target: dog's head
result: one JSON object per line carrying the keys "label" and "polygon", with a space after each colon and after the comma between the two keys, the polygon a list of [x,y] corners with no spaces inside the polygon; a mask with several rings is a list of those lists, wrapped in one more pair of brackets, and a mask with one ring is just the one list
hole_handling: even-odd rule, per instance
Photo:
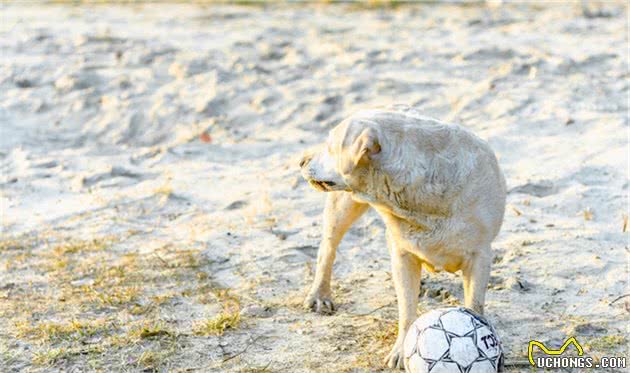
{"label": "dog's head", "polygon": [[316,189],[320,191],[351,191],[361,183],[381,152],[381,145],[378,138],[378,130],[376,123],[366,118],[354,118],[346,119],[330,131],[326,143],[317,150],[307,154],[302,158],[300,165],[303,177]]}

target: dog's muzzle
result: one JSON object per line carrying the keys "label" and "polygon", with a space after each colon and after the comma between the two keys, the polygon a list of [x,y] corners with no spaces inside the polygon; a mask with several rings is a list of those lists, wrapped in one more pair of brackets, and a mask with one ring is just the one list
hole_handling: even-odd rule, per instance
{"label": "dog's muzzle", "polygon": [[332,187],[336,185],[337,184],[331,181],[323,181],[309,180],[309,183],[314,186],[318,189],[326,191],[328,191],[332,190]]}
{"label": "dog's muzzle", "polygon": [[302,168],[308,164],[312,160],[312,156],[308,155],[302,158],[299,163],[300,168]]}
{"label": "dog's muzzle", "polygon": [[332,191],[334,186],[338,184],[332,181],[322,181],[313,179],[310,174],[305,168],[310,163],[312,159],[312,155],[307,155],[300,160],[299,165],[302,170],[303,177],[308,181],[310,185],[314,187],[316,190],[323,191]]}

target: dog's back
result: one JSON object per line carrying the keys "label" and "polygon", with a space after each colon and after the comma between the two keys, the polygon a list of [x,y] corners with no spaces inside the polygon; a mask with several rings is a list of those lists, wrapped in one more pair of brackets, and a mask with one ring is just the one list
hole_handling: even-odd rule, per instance
{"label": "dog's back", "polygon": [[377,109],[359,112],[350,120],[363,120],[372,122],[379,131],[379,138],[383,151],[388,153],[379,157],[381,161],[379,166],[382,172],[371,184],[376,199],[398,210],[406,210],[410,216],[424,215],[448,217],[468,221],[473,221],[479,230],[486,232],[484,240],[491,241],[497,234],[501,225],[505,203],[506,189],[505,180],[493,151],[486,142],[467,129],[459,125],[446,123],[422,115],[417,111],[404,106],[398,106],[388,109]]}

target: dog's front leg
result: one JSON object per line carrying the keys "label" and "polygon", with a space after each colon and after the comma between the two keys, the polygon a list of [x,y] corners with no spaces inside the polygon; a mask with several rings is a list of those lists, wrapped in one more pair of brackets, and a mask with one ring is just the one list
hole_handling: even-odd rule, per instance
{"label": "dog's front leg", "polygon": [[331,298],[331,288],[330,284],[331,280],[333,264],[336,256],[336,250],[343,236],[352,224],[355,221],[366,211],[369,205],[357,202],[353,200],[348,192],[329,192],[327,198],[324,211],[323,234],[318,253],[316,273],[313,283],[304,303],[305,307],[319,313],[329,314],[333,312],[335,308]]}
{"label": "dog's front leg", "polygon": [[465,306],[480,314],[484,313],[485,296],[489,280],[492,260],[491,248],[487,247],[479,251],[475,257],[463,268],[462,273],[463,274]]}
{"label": "dog's front leg", "polygon": [[403,349],[405,336],[410,326],[416,319],[416,313],[420,288],[421,268],[421,261],[415,256],[408,252],[400,250],[392,239],[388,238],[392,263],[392,275],[396,292],[399,312],[398,329],[398,335],[394,346],[384,362],[391,368],[404,368],[404,353]]}

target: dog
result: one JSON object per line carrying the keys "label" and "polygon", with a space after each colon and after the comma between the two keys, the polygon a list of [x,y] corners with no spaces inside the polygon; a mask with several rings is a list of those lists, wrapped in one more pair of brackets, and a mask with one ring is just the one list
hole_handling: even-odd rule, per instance
{"label": "dog", "polygon": [[398,107],[360,111],[344,120],[330,131],[325,146],[304,155],[300,162],[301,174],[315,190],[328,193],[323,215],[323,236],[318,252],[316,274],[303,306],[319,313],[332,313],[335,309],[331,296],[331,275],[338,245],[348,229],[371,206],[385,221],[387,244],[392,264],[392,274],[398,305],[399,316],[397,341],[383,363],[392,368],[403,368],[403,341],[409,327],[415,319],[420,287],[421,267],[434,271],[462,272],[465,306],[482,315],[492,259],[491,243],[500,230],[505,210],[506,184],[495,155],[487,143],[462,126],[446,123],[427,117],[408,107]]}

